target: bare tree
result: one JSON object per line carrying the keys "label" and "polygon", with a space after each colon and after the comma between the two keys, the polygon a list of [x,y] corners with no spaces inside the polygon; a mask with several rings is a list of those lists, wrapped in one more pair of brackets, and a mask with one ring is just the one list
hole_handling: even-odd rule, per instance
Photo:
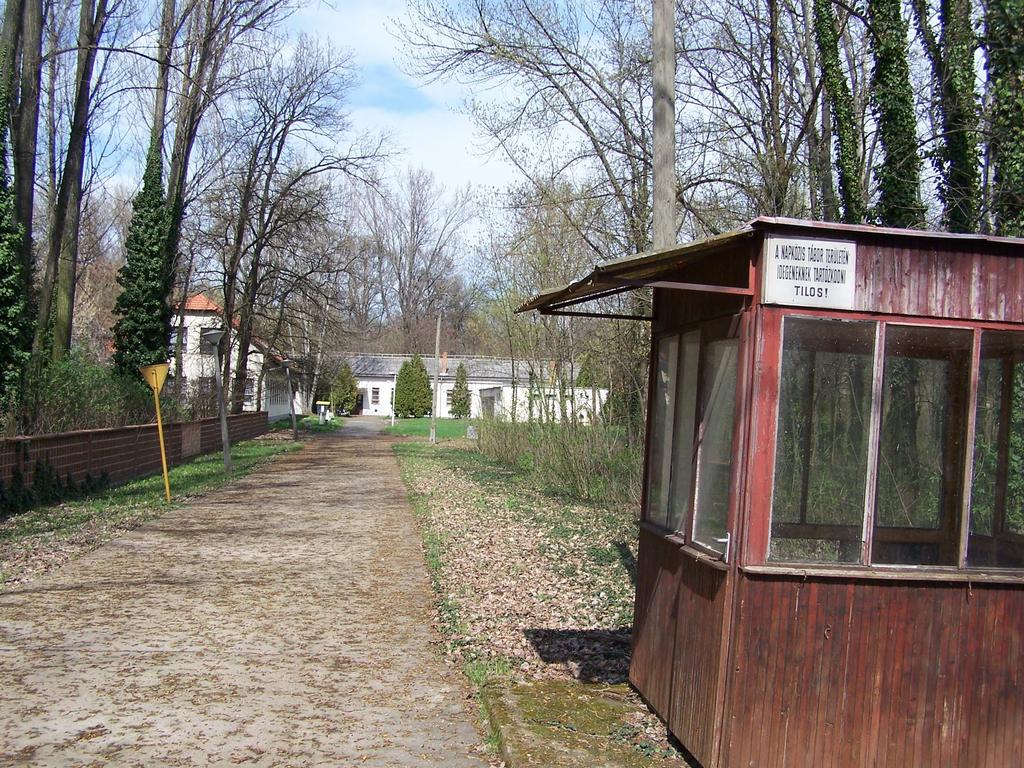
{"label": "bare tree", "polygon": [[[232,381],[233,408],[240,411],[246,384],[248,355],[261,302],[280,307],[288,295],[311,276],[336,271],[333,254],[300,247],[309,229],[331,227],[332,210],[336,210],[331,177],[363,174],[374,164],[381,149],[380,141],[358,137],[346,148],[339,142],[349,131],[343,106],[352,78],[350,59],[301,36],[288,56],[277,50],[252,51],[224,138],[230,148],[223,153],[224,178],[208,198],[210,240],[213,244],[224,293],[224,315],[235,336],[236,358],[225,355],[225,379]],[[233,345],[226,335],[222,343],[226,352]]]}
{"label": "bare tree", "polygon": [[405,350],[419,350],[427,347],[427,338],[422,332],[419,321],[425,317],[435,318],[439,312],[446,310],[446,301],[452,294],[456,255],[461,244],[462,231],[473,215],[469,189],[457,191],[447,200],[443,190],[430,173],[422,169],[408,169],[393,189],[382,185],[366,190],[360,201],[362,223],[382,261],[385,305],[388,319],[400,328],[402,344]]}

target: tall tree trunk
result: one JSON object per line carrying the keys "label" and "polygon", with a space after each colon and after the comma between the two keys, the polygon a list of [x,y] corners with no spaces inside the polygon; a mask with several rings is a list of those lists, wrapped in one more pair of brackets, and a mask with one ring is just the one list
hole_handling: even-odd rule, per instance
{"label": "tall tree trunk", "polygon": [[912,4],[918,35],[931,67],[941,133],[941,144],[936,163],[940,178],[940,195],[943,201],[943,222],[948,229],[955,232],[973,232],[977,229],[980,210],[978,147],[978,114],[976,105],[974,59],[977,43],[971,23],[971,0],[940,0],[940,37],[938,41],[928,21],[929,10],[927,0],[913,0]]}
{"label": "tall tree trunk", "polygon": [[[33,355],[42,356],[54,304],[56,308],[52,325],[53,336],[50,357],[60,359],[70,347],[77,264],[85,149],[87,137],[93,73],[97,50],[107,18],[107,0],[82,0],[80,10],[75,98],[67,151],[55,207],[52,212],[44,274],[39,297],[39,321],[33,346]],[[53,290],[55,280],[57,284],[56,297]]]}
{"label": "tall tree trunk", "polygon": [[20,36],[11,30],[14,39],[20,39],[20,82],[18,95],[12,111],[12,148],[14,172],[15,209],[17,220],[22,229],[21,257],[26,269],[31,273],[33,262],[33,216],[42,55],[43,0],[23,0],[22,4],[15,2],[8,5],[20,5]]}
{"label": "tall tree trunk", "polygon": [[877,216],[882,224],[900,227],[920,228],[924,226],[924,206],[921,200],[921,158],[918,151],[917,125],[909,71],[908,48],[908,26],[902,15],[902,0],[868,0],[867,6],[871,29],[869,37],[874,63],[872,82],[872,101],[878,122],[878,129],[884,157],[876,172],[880,193]]}
{"label": "tall tree trunk", "polygon": [[992,211],[996,234],[1008,236],[1024,236],[1024,112],[1024,4],[1019,0],[990,0],[987,7],[985,36],[988,58],[987,88],[991,100],[990,137],[987,149],[991,162],[991,187]]}
{"label": "tall tree trunk", "polygon": [[853,101],[850,87],[842,67],[839,52],[839,33],[831,0],[814,0],[813,8],[815,33],[825,85],[825,91],[837,139],[837,159],[838,183],[843,212],[842,220],[846,223],[861,223],[864,218],[864,198],[861,183],[860,133],[855,117]]}

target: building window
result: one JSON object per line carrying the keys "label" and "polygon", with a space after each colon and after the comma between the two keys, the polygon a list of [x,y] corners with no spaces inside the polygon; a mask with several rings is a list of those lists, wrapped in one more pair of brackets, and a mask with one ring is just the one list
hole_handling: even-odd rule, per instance
{"label": "building window", "polygon": [[971,512],[967,551],[967,564],[976,567],[1024,567],[1024,337],[1018,333],[987,331],[982,334],[976,406]]}
{"label": "building window", "polygon": [[378,405],[380,400],[380,389],[377,387],[373,387],[371,390],[371,405]]}
{"label": "building window", "polygon": [[682,335],[678,364],[673,435],[671,489],[667,527],[675,532],[683,530],[690,511],[697,444],[694,433],[696,424],[700,343],[700,330],[694,330]]}
{"label": "building window", "polygon": [[886,329],[881,431],[877,471],[877,492],[872,562],[892,564],[957,565],[959,558],[958,550],[972,333],[966,330],[888,325]]}
{"label": "building window", "polygon": [[172,358],[176,357],[179,338],[181,342],[181,350],[182,354],[187,354],[188,350],[188,329],[174,328],[171,332],[169,347],[169,356]]}
{"label": "building window", "polygon": [[657,344],[650,418],[646,520],[682,537],[704,549],[723,555],[727,552],[728,530],[727,523],[731,496],[733,436],[739,342],[731,328],[727,333],[722,322],[712,322],[681,334],[662,337]]}
{"label": "building window", "polygon": [[769,559],[793,562],[860,562],[868,452],[872,371],[875,339],[875,323],[813,320],[787,317],[784,328],[773,497],[772,538]]}
{"label": "building window", "polygon": [[678,336],[668,336],[659,340],[657,348],[657,359],[654,374],[654,385],[651,401],[646,517],[650,522],[668,528],[668,505],[672,455],[672,418],[674,411],[674,394],[679,340]]}
{"label": "building window", "polygon": [[1021,567],[1024,563],[1024,483],[1015,465],[1024,466],[1024,334],[864,321],[853,322],[792,317],[784,318],[769,560],[777,562],[920,566]]}
{"label": "building window", "polygon": [[718,552],[724,552],[727,544],[727,519],[730,495],[733,452],[733,430],[736,392],[738,339],[718,339],[708,343],[705,350],[705,359],[701,375],[702,411],[698,437],[696,485],[696,499],[694,505],[693,541]]}
{"label": "building window", "polygon": [[245,407],[251,407],[254,405],[255,395],[255,380],[251,377],[246,379],[244,393],[244,398],[243,402]]}

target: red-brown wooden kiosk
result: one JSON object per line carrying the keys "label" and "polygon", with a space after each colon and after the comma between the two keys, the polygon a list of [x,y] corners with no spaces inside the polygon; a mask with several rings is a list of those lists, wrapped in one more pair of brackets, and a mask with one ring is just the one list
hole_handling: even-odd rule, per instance
{"label": "red-brown wooden kiosk", "polygon": [[733,232],[683,246],[604,263],[582,280],[539,296],[520,309],[586,315],[585,302],[636,287],[654,288],[645,495],[641,525],[631,681],[704,768],[917,766],[1024,767],[1024,240],[760,218]]}

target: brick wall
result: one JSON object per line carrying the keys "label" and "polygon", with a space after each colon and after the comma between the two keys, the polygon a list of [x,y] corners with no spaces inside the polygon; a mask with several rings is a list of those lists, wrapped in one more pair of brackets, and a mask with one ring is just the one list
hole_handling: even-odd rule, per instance
{"label": "brick wall", "polygon": [[[78,483],[88,474],[98,478],[105,471],[113,484],[162,471],[156,423],[124,427],[2,439],[0,443],[0,481],[9,485],[13,469],[20,466],[26,484],[31,483],[35,464],[40,460],[53,466],[63,481],[69,475]],[[178,423],[164,425],[165,446],[169,465],[174,465],[197,453],[207,453],[221,448],[219,419],[213,418],[184,424]],[[229,438],[232,443],[258,436],[267,430],[267,412],[257,412],[229,416]]]}

